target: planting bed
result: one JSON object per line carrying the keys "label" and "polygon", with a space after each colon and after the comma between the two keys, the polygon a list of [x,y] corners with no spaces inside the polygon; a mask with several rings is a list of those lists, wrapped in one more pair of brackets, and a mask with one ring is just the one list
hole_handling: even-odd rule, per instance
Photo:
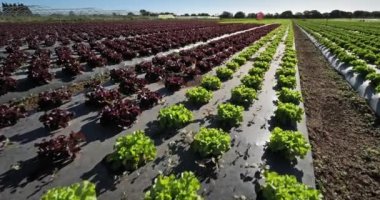
{"label": "planting bed", "polygon": [[[21,116],[17,123],[8,124],[2,121],[0,132],[6,137],[0,156],[0,191],[5,199],[39,199],[49,189],[59,186],[67,186],[85,179],[96,185],[96,194],[99,199],[143,199],[146,192],[152,196],[158,191],[150,190],[154,179],[161,175],[178,175],[186,171],[192,171],[201,184],[198,194],[207,199],[254,199],[261,196],[273,195],[264,184],[263,173],[270,171],[294,176],[297,182],[304,183],[300,192],[320,198],[318,191],[309,188],[315,188],[314,172],[302,102],[289,101],[289,97],[278,100],[281,88],[289,88],[293,93],[301,90],[292,28],[289,24],[281,25],[272,24],[258,27],[254,25],[240,26],[222,37],[215,38],[204,43],[177,49],[178,53],[170,51],[160,55],[143,58],[145,64],[135,60],[129,61],[133,66],[125,67],[114,65],[107,68],[120,69],[111,73],[111,80],[106,73],[103,86],[90,87],[72,96],[64,91],[41,94],[38,103],[31,101],[26,117]],[[215,76],[223,65],[233,72],[221,81]],[[214,28],[215,24],[189,23],[195,29],[206,29],[210,26]],[[136,34],[151,36],[159,33],[153,31],[148,33],[136,28]],[[208,134],[216,137],[206,147],[202,146]],[[211,147],[217,140],[223,138],[223,147]],[[297,110],[296,115],[287,109],[281,111],[282,104]],[[125,32],[120,39],[139,36]],[[195,90],[187,91],[194,86],[205,87]],[[272,139],[281,129],[280,138]],[[141,140],[139,145],[134,146],[133,140]],[[173,28],[169,25],[163,32],[169,32]],[[185,177],[191,180],[192,174],[184,173]],[[236,112],[231,118],[229,108]],[[24,113],[20,109],[9,113]],[[139,156],[131,158],[135,152],[140,152]]]}

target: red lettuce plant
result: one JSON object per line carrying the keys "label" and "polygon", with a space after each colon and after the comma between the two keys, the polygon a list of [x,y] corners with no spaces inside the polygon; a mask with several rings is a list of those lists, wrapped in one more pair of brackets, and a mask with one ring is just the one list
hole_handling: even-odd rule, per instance
{"label": "red lettuce plant", "polygon": [[62,89],[58,89],[58,90],[42,92],[39,95],[38,103],[39,109],[44,110],[48,110],[59,106],[63,104],[63,102],[68,101],[71,99],[72,93],[68,90]]}
{"label": "red lettuce plant", "polygon": [[17,86],[17,81],[10,77],[0,77],[0,95],[6,94],[6,93],[10,91],[14,91],[15,90]]}
{"label": "red lettuce plant", "polygon": [[56,130],[60,128],[64,128],[64,127],[68,126],[68,122],[74,117],[74,113],[73,113],[69,111],[59,109],[55,109],[50,112],[51,113],[46,113],[39,118],[39,122],[40,120],[44,125],[44,126],[50,130]]}
{"label": "red lettuce plant", "polygon": [[184,77],[174,76],[170,76],[172,77],[168,77],[165,82],[165,87],[170,91],[178,91],[181,87],[181,86],[185,84],[185,82],[183,78]]}
{"label": "red lettuce plant", "polygon": [[135,69],[136,73],[140,73],[139,74],[147,72],[147,70],[153,67],[152,63],[150,62],[143,62],[135,65]]}
{"label": "red lettuce plant", "polygon": [[161,68],[157,67],[150,67],[152,68],[148,68],[147,72],[146,70],[145,78],[148,82],[152,83],[156,82],[160,80],[163,73],[163,70]]}
{"label": "red lettuce plant", "polygon": [[201,73],[201,71],[197,68],[196,68],[189,67],[185,68],[183,72],[185,76],[185,79],[188,81],[193,80],[195,76],[200,75]]}
{"label": "red lettuce plant", "polygon": [[33,69],[29,69],[28,74],[28,79],[29,79],[33,82],[39,85],[41,85],[49,83],[52,79],[53,77],[51,73],[49,73],[48,69],[40,68],[35,68]]}
{"label": "red lettuce plant", "polygon": [[134,123],[137,119],[137,117],[141,112],[140,108],[138,107],[136,103],[128,100],[119,100],[115,102],[114,103],[114,104],[110,106],[106,106],[102,111],[100,120],[101,124],[106,126],[109,125],[113,126],[114,125],[121,127],[128,127]]}
{"label": "red lettuce plant", "polygon": [[151,108],[159,102],[162,97],[158,92],[153,92],[147,89],[144,89],[138,93],[138,97],[139,105],[142,110],[145,110]]}
{"label": "red lettuce plant", "polygon": [[99,56],[97,56],[94,54],[93,54],[89,56],[87,62],[88,66],[92,68],[101,67],[103,67],[105,65],[106,61],[105,59]]}
{"label": "red lettuce plant", "polygon": [[67,63],[65,63],[63,68],[62,71],[67,74],[71,76],[74,76],[80,74],[83,69],[81,65],[80,66],[80,62],[74,59],[69,60]]}
{"label": "red lettuce plant", "polygon": [[103,54],[106,57],[109,64],[117,64],[121,62],[123,58],[123,56],[115,51],[108,49],[104,51]]}
{"label": "red lettuce plant", "polygon": [[15,124],[16,124],[19,119],[25,117],[26,115],[26,111],[24,107],[21,107],[9,105],[2,104],[4,105],[0,105],[0,128],[1,128],[14,125]]}
{"label": "red lettuce plant", "polygon": [[72,132],[69,136],[61,135],[55,138],[49,140],[43,139],[40,143],[36,143],[34,146],[38,148],[38,155],[40,159],[44,160],[48,160],[53,162],[68,159],[68,158],[73,159],[75,158],[77,152],[79,152],[81,148],[80,148],[79,144],[85,141],[86,139],[83,133],[79,132],[75,133],[76,132]]}
{"label": "red lettuce plant", "polygon": [[135,58],[137,55],[137,53],[130,49],[127,49],[123,51],[122,54],[125,59],[129,60]]}
{"label": "red lettuce plant", "polygon": [[136,77],[133,77],[125,79],[124,80],[120,82],[119,87],[119,91],[123,93],[124,94],[128,95],[133,94],[140,90],[146,85],[146,81],[144,79],[134,78]]}
{"label": "red lettuce plant", "polygon": [[111,104],[112,102],[121,98],[121,97],[120,93],[116,90],[108,90],[101,86],[97,86],[99,87],[94,88],[93,91],[86,93],[86,99],[87,97],[86,104],[88,105],[100,107]]}
{"label": "red lettuce plant", "polygon": [[110,71],[110,75],[111,79],[115,82],[120,82],[125,79],[134,78],[136,77],[136,75],[133,71],[119,68],[120,69],[113,69]]}
{"label": "red lettuce plant", "polygon": [[179,62],[171,60],[170,60],[166,62],[165,66],[165,70],[171,72],[177,73],[182,72],[184,67],[185,67],[185,65]]}
{"label": "red lettuce plant", "polygon": [[200,61],[198,61],[196,65],[197,68],[203,73],[205,73],[211,71],[212,67],[212,66],[208,61],[204,60]]}

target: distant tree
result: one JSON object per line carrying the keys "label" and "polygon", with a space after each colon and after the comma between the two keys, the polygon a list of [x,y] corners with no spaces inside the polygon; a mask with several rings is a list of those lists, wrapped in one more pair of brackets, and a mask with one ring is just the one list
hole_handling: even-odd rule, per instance
{"label": "distant tree", "polygon": [[323,16],[323,18],[329,18],[330,17],[330,13],[326,12],[322,14]]}
{"label": "distant tree", "polygon": [[307,10],[306,9],[303,13],[303,17],[306,18],[311,18],[311,12]]}
{"label": "distant tree", "polygon": [[150,14],[151,13],[143,9],[142,9],[138,12],[140,12],[140,15],[145,16],[149,16]]}
{"label": "distant tree", "polygon": [[315,10],[311,10],[310,13],[311,18],[322,18],[323,16],[319,11]]}
{"label": "distant tree", "polygon": [[293,15],[292,11],[288,10],[283,12],[280,14],[281,19],[282,18],[292,18],[293,16]]}
{"label": "distant tree", "polygon": [[75,15],[74,11],[69,11],[69,16],[75,16]]}
{"label": "distant tree", "polygon": [[192,13],[191,16],[198,16],[194,13]]}
{"label": "distant tree", "polygon": [[353,13],[351,12],[343,12],[345,18],[352,18],[353,17]]}
{"label": "distant tree", "polygon": [[245,18],[245,13],[241,11],[237,11],[239,12],[235,13],[234,18]]}
{"label": "distant tree", "polygon": [[354,11],[353,13],[353,17],[358,18],[368,18],[372,17],[371,13],[367,11],[363,11],[359,10],[358,11]]}
{"label": "distant tree", "polygon": [[129,12],[128,11],[127,16],[134,16],[134,13],[133,12]]}
{"label": "distant tree", "polygon": [[211,16],[207,13],[199,13],[198,16]]}
{"label": "distant tree", "polygon": [[275,18],[279,18],[280,16],[280,14],[276,12],[273,16]]}
{"label": "distant tree", "polygon": [[247,18],[256,18],[256,13],[248,13],[247,16]]}
{"label": "distant tree", "polygon": [[266,13],[268,14],[265,14],[265,18],[274,18],[274,15],[270,13]]}
{"label": "distant tree", "polygon": [[303,17],[303,13],[299,12],[296,12],[294,15],[295,18],[302,18]]}
{"label": "distant tree", "polygon": [[339,18],[343,17],[343,12],[342,14],[343,11],[338,10],[334,10],[332,11],[331,11],[329,16],[331,17],[329,18]]}
{"label": "distant tree", "polygon": [[233,14],[229,12],[225,11],[218,17],[223,18],[232,18],[233,16]]}
{"label": "distant tree", "polygon": [[380,18],[380,11],[375,11],[371,13],[371,16],[375,18]]}
{"label": "distant tree", "polygon": [[182,16],[191,16],[187,13],[186,13]]}

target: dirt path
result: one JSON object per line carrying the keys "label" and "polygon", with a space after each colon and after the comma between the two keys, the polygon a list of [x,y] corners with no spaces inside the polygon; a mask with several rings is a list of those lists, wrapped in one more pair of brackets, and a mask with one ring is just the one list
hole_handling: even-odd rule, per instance
{"label": "dirt path", "polygon": [[305,103],[305,108],[307,119],[307,124],[311,143],[313,147],[313,152],[315,172],[318,187],[322,190],[326,199],[380,199],[380,121],[364,100],[357,95],[338,73],[331,68],[320,52],[299,28],[295,26],[295,38],[298,57],[302,91]]}

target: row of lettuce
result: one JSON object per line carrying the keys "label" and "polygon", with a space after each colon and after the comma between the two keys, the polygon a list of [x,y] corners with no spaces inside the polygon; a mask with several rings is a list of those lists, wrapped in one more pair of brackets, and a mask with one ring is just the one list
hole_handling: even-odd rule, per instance
{"label": "row of lettuce", "polygon": [[299,23],[311,30],[316,32],[322,36],[333,42],[343,48],[347,50],[353,54],[371,64],[375,64],[380,68],[380,52],[379,47],[380,49],[379,39],[372,36],[359,33],[351,31],[344,31],[340,28],[336,28],[313,22],[302,22]]}
{"label": "row of lettuce", "polygon": [[[368,61],[369,59],[375,62],[379,67],[380,61],[379,53],[376,54],[372,52],[368,52],[368,49],[364,51],[364,55],[353,50],[353,52],[357,52],[355,54],[348,52],[346,48],[349,48],[349,42],[350,40],[346,37],[338,42],[336,38],[340,37],[336,34],[329,36],[329,33],[320,34],[321,30],[314,28],[316,27],[310,28],[310,25],[306,23],[298,22],[301,27],[313,37],[321,44],[327,48],[342,62],[350,66],[352,66],[352,70],[360,76],[366,80],[370,81],[370,83],[374,88],[376,93],[380,93],[380,74],[376,72],[375,68],[367,63]],[[340,32],[340,35],[344,35],[344,33]],[[367,62],[364,60],[362,59],[367,59]]]}
{"label": "row of lettuce", "polygon": [[334,20],[326,22],[324,19],[319,22],[327,24],[329,26],[339,28],[345,31],[350,31],[350,32],[364,35],[368,36],[372,36],[372,37],[377,39],[377,41],[375,39],[374,42],[377,42],[380,40],[378,37],[380,34],[379,24],[375,22],[367,23],[363,23],[363,21],[355,21],[357,20],[350,21],[346,20],[342,21]]}
{"label": "row of lettuce", "polygon": [[[229,134],[222,129],[226,126],[238,126],[243,120],[243,115],[244,107],[248,108],[257,97],[257,91],[260,90],[265,73],[269,68],[271,62],[282,37],[285,33],[285,28],[283,26],[276,31],[272,32],[255,43],[242,52],[225,65],[216,69],[216,76],[206,75],[202,80],[200,86],[192,88],[187,90],[186,95],[189,102],[196,105],[203,105],[208,103],[213,97],[213,92],[221,88],[222,83],[232,78],[234,73],[243,65],[261,48],[267,43],[272,42],[256,59],[253,65],[253,68],[249,70],[249,75],[245,76],[240,80],[242,84],[232,89],[230,103],[223,103],[217,106],[217,119],[221,128],[210,128],[202,127],[195,135],[191,146],[194,151],[202,157],[211,158],[209,157],[219,158],[231,148],[231,138]],[[130,134],[118,138],[114,146],[114,152],[107,156],[106,161],[114,170],[123,170],[125,171],[134,170],[145,165],[156,158],[157,151],[153,141],[142,131],[136,131]],[[146,192],[145,199],[203,199],[198,193],[201,187],[200,183],[196,177],[192,172],[184,172],[177,177],[173,174],[168,176],[160,175],[155,179],[153,185],[150,190]],[[286,176],[279,175],[275,172],[265,171],[264,176],[267,182],[262,187],[262,192],[267,199],[278,199],[302,195],[311,199],[311,195],[304,194],[314,191],[306,186],[297,182],[296,177],[284,175]],[[161,128],[166,129],[179,129],[190,123],[194,118],[193,113],[182,104],[177,104],[162,108],[159,112],[158,120]],[[87,181],[66,187],[59,187],[48,190],[41,199],[96,199],[95,185]],[[293,147],[288,145],[289,141],[276,141],[283,151],[294,152]],[[275,142],[271,140],[269,143]]]}
{"label": "row of lettuce", "polygon": [[[297,68],[297,61],[296,52],[294,49],[294,35],[293,28],[289,28],[285,43],[285,49],[280,66],[276,71],[277,83],[276,89],[278,98],[277,105],[277,109],[275,112],[275,127],[271,133],[270,140],[268,144],[268,147],[271,152],[284,156],[291,164],[295,164],[298,159],[303,159],[310,150],[311,146],[301,132],[297,131],[297,122],[301,122],[304,110],[299,106],[302,101],[301,92],[297,90]],[[310,188],[305,185],[298,182],[294,176],[286,175],[280,177],[270,173],[266,172],[267,191],[272,191],[276,189],[277,193],[265,193],[265,189],[263,195],[268,199],[323,199],[321,194],[317,189]]]}

